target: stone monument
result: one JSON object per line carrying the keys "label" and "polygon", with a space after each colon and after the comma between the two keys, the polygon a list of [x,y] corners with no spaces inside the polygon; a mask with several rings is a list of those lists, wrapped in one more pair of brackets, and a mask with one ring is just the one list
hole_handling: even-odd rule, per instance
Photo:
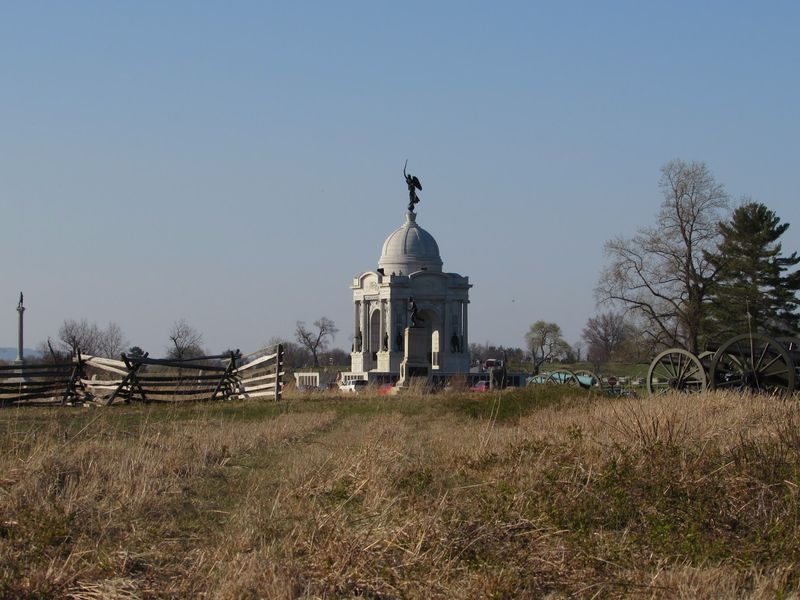
{"label": "stone monument", "polygon": [[[431,234],[417,224],[416,206],[420,200],[416,193],[423,188],[418,178],[407,173],[404,167],[403,175],[409,192],[409,201],[403,225],[391,233],[384,242],[376,270],[364,272],[352,281],[354,317],[350,376],[376,381],[395,381],[401,377],[401,363],[405,363],[407,374],[418,373],[424,367],[429,375],[465,373],[469,371],[468,332],[469,278],[455,273],[444,272],[438,244]],[[454,212],[452,221],[457,222],[458,214]]]}

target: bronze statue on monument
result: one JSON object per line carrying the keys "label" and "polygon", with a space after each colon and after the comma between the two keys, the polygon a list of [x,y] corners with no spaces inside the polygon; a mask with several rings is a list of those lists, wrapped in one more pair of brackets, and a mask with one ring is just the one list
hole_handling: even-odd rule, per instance
{"label": "bronze statue on monument", "polygon": [[417,177],[406,173],[407,159],[404,168],[404,175],[406,183],[408,187],[409,195],[409,199],[408,212],[414,212],[415,205],[421,201],[416,192],[418,190],[422,190],[421,183]]}
{"label": "bronze statue on monument", "polygon": [[424,319],[418,315],[418,308],[412,296],[409,300],[409,308],[410,314],[409,319],[410,327],[412,328],[417,327],[419,321],[423,323]]}

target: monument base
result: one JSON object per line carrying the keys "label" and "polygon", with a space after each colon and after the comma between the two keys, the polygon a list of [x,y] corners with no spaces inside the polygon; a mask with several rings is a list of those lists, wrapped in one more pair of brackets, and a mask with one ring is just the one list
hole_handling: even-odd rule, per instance
{"label": "monument base", "polygon": [[414,381],[427,382],[430,378],[431,366],[427,359],[429,338],[427,330],[423,328],[415,328],[407,327],[404,331],[404,357],[400,364],[400,377],[395,388],[406,388]]}

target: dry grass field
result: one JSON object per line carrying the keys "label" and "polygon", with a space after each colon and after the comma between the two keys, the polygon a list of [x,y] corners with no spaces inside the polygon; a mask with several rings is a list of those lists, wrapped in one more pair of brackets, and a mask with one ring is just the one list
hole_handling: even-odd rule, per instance
{"label": "dry grass field", "polygon": [[794,598],[800,586],[800,417],[796,400],[728,395],[676,396],[653,399],[610,399],[573,390],[544,387],[492,394],[346,398],[328,395],[291,398],[279,404],[253,401],[182,406],[126,406],[97,409],[8,409],[0,411],[0,597],[9,598],[518,598],[523,597]]}

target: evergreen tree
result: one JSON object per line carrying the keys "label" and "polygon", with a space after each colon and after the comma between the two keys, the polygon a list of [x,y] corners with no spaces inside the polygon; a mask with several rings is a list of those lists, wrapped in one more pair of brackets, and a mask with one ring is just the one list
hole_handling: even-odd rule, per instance
{"label": "evergreen tree", "polygon": [[711,294],[710,329],[718,331],[734,330],[742,333],[759,331],[774,335],[779,334],[796,334],[800,322],[798,292],[800,288],[800,271],[789,272],[800,260],[795,251],[790,256],[782,256],[782,246],[778,240],[789,227],[789,223],[781,223],[778,216],[761,203],[749,202],[734,210],[730,222],[719,224],[721,238],[715,254],[707,254],[707,258],[717,271]]}

